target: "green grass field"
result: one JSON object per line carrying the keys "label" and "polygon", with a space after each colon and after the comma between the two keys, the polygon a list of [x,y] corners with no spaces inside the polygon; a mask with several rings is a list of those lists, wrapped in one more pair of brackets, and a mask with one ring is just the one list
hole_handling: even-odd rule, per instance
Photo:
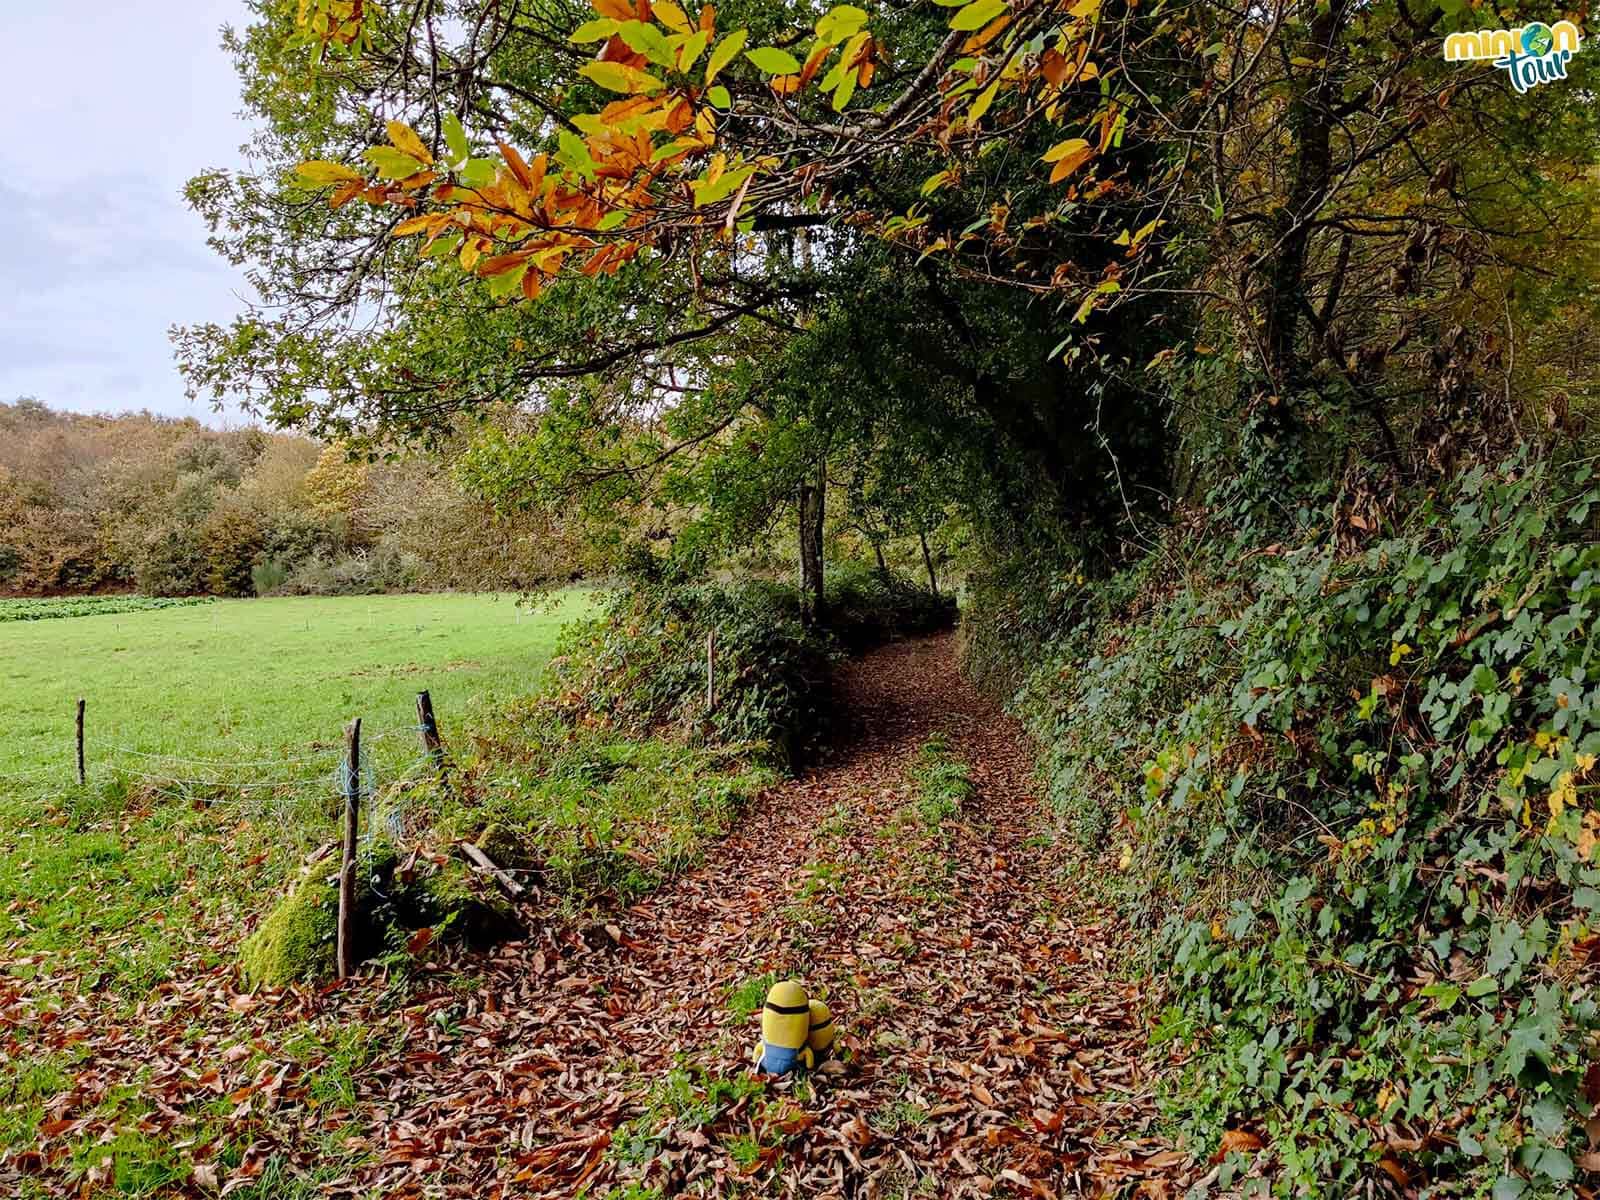
{"label": "green grass field", "polygon": [[379,769],[395,769],[416,754],[414,696],[428,688],[446,736],[487,702],[534,691],[563,624],[586,611],[591,593],[574,590],[535,610],[519,609],[512,597],[451,594],[223,601],[201,605],[0,624],[0,789],[46,788],[72,779],[75,705],[80,696],[87,699],[87,758],[91,777],[116,769],[138,777],[262,779],[333,768],[344,723],[362,716],[367,744]]}

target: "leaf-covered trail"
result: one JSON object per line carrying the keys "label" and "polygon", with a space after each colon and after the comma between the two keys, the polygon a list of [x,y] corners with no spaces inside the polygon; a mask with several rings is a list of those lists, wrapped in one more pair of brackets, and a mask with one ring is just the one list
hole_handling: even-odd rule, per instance
{"label": "leaf-covered trail", "polygon": [[[119,1187],[144,1195],[375,1198],[700,1195],[875,1197],[926,1195],[1169,1196],[1185,1158],[1154,1138],[1143,1013],[1134,987],[1111,978],[1109,936],[1047,842],[1019,730],[976,696],[958,674],[951,637],[888,646],[842,669],[837,705],[842,727],[831,761],[764,794],[700,867],[633,907],[585,925],[530,904],[530,939],[477,955],[450,949],[399,983],[371,971],[342,986],[242,993],[229,947],[188,946],[171,976],[130,1009],[40,958],[27,960],[33,978],[0,979],[0,1042],[62,1072],[28,1148],[0,1155],[0,1194],[44,1197]],[[834,1007],[848,1052],[806,1081],[757,1081],[747,1069],[762,993],[775,975],[795,976]],[[959,815],[931,821],[918,807],[907,775],[922,743],[936,733],[971,767],[978,791]]]}
{"label": "leaf-covered trail", "polygon": [[[959,678],[950,636],[889,646],[843,669],[839,702],[848,726],[834,760],[769,793],[703,865],[592,936],[505,949],[457,1029],[419,1024],[411,1052],[371,1082],[394,1103],[384,1134],[385,1185],[429,1192],[469,1183],[479,1193],[571,1195],[581,1182],[598,1194],[627,1181],[721,1193],[869,1196],[925,1194],[1162,1195],[1181,1157],[1148,1136],[1151,1104],[1138,1059],[1144,1040],[1132,989],[1102,977],[1106,946],[1061,889],[1057,858],[1041,838],[1028,760],[1017,730]],[[777,1084],[740,1096],[758,1019],[730,1004],[731,995],[757,1001],[768,974],[795,976],[832,1003],[851,1053],[808,1086]],[[979,795],[941,831],[916,818],[905,774],[921,742],[937,733],[971,766]]]}

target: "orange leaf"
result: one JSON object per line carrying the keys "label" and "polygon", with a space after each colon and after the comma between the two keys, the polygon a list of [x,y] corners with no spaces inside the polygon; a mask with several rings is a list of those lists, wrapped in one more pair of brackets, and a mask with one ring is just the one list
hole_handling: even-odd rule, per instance
{"label": "orange leaf", "polygon": [[434,214],[427,214],[407,219],[396,226],[393,232],[393,237],[407,237],[430,230],[437,218]]}
{"label": "orange leaf", "polygon": [[702,31],[715,32],[715,22],[716,10],[713,4],[708,3],[702,6],[699,15],[699,27]]}
{"label": "orange leaf", "polygon": [[542,289],[542,283],[543,277],[536,270],[529,270],[523,277],[521,284],[523,297],[531,301],[537,299]]}
{"label": "orange leaf", "polygon": [[1222,1135],[1219,1147],[1212,1159],[1212,1163],[1221,1162],[1230,1152],[1249,1152],[1261,1149],[1264,1142],[1255,1134],[1245,1130],[1226,1130]]}
{"label": "orange leaf", "polygon": [[592,6],[600,16],[613,18],[619,20],[631,20],[637,16],[628,0],[592,0]]}
{"label": "orange leaf", "polygon": [[1085,145],[1066,154],[1057,161],[1050,177],[1050,183],[1056,183],[1062,181],[1095,156],[1092,147]]}
{"label": "orange leaf", "polygon": [[407,942],[407,952],[414,956],[418,954],[432,942],[434,934],[433,929],[425,927],[416,931]]}
{"label": "orange leaf", "polygon": [[503,141],[498,144],[502,155],[513,174],[521,185],[530,192],[537,191],[529,166],[517,150]]}
{"label": "orange leaf", "polygon": [[527,252],[520,251],[514,253],[497,256],[484,260],[478,265],[477,272],[482,278],[491,278],[508,273],[527,261],[529,256]]}
{"label": "orange leaf", "polygon": [[1002,32],[1008,27],[1012,19],[1009,13],[998,17],[980,31],[967,39],[962,48],[963,53],[972,54],[982,50]]}
{"label": "orange leaf", "polygon": [[1384,1170],[1402,1189],[1410,1185],[1410,1175],[1394,1157],[1384,1157],[1378,1163],[1379,1167]]}

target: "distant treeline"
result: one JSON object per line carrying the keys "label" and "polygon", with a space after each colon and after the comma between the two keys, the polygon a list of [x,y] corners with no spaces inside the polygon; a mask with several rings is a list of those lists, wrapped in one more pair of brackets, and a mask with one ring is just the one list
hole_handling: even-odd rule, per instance
{"label": "distant treeline", "polygon": [[154,596],[362,593],[375,591],[529,587],[577,573],[564,538],[538,516],[505,520],[456,486],[449,454],[370,463],[349,461],[341,448],[255,428],[218,431],[196,421],[149,415],[93,416],[55,412],[34,399],[0,404],[0,595],[37,596],[136,590]]}

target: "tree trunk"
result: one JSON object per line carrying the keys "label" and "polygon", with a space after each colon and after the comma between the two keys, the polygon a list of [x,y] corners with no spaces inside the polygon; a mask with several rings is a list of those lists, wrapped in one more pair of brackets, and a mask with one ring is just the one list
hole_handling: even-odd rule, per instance
{"label": "tree trunk", "polygon": [[876,558],[879,574],[887,578],[889,574],[883,550],[882,542],[874,537],[872,544]]}
{"label": "tree trunk", "polygon": [[816,479],[802,484],[799,490],[799,540],[801,579],[800,589],[803,619],[809,624],[820,624],[825,618],[823,546],[826,477],[825,462],[819,466]]}
{"label": "tree trunk", "polygon": [[929,581],[931,591],[936,598],[939,594],[938,583],[925,531],[919,529],[919,537],[923,557]]}
{"label": "tree trunk", "polygon": [[1266,371],[1280,391],[1294,387],[1302,371],[1295,343],[1305,302],[1304,283],[1313,219],[1325,199],[1332,176],[1331,136],[1335,125],[1334,105],[1340,97],[1346,72],[1337,43],[1349,10],[1349,0],[1334,0],[1324,9],[1318,9],[1308,28],[1305,54],[1323,64],[1308,71],[1290,102],[1287,120],[1294,143],[1292,154],[1292,181],[1286,205],[1279,211],[1274,252],[1268,263],[1268,287],[1264,294]]}

